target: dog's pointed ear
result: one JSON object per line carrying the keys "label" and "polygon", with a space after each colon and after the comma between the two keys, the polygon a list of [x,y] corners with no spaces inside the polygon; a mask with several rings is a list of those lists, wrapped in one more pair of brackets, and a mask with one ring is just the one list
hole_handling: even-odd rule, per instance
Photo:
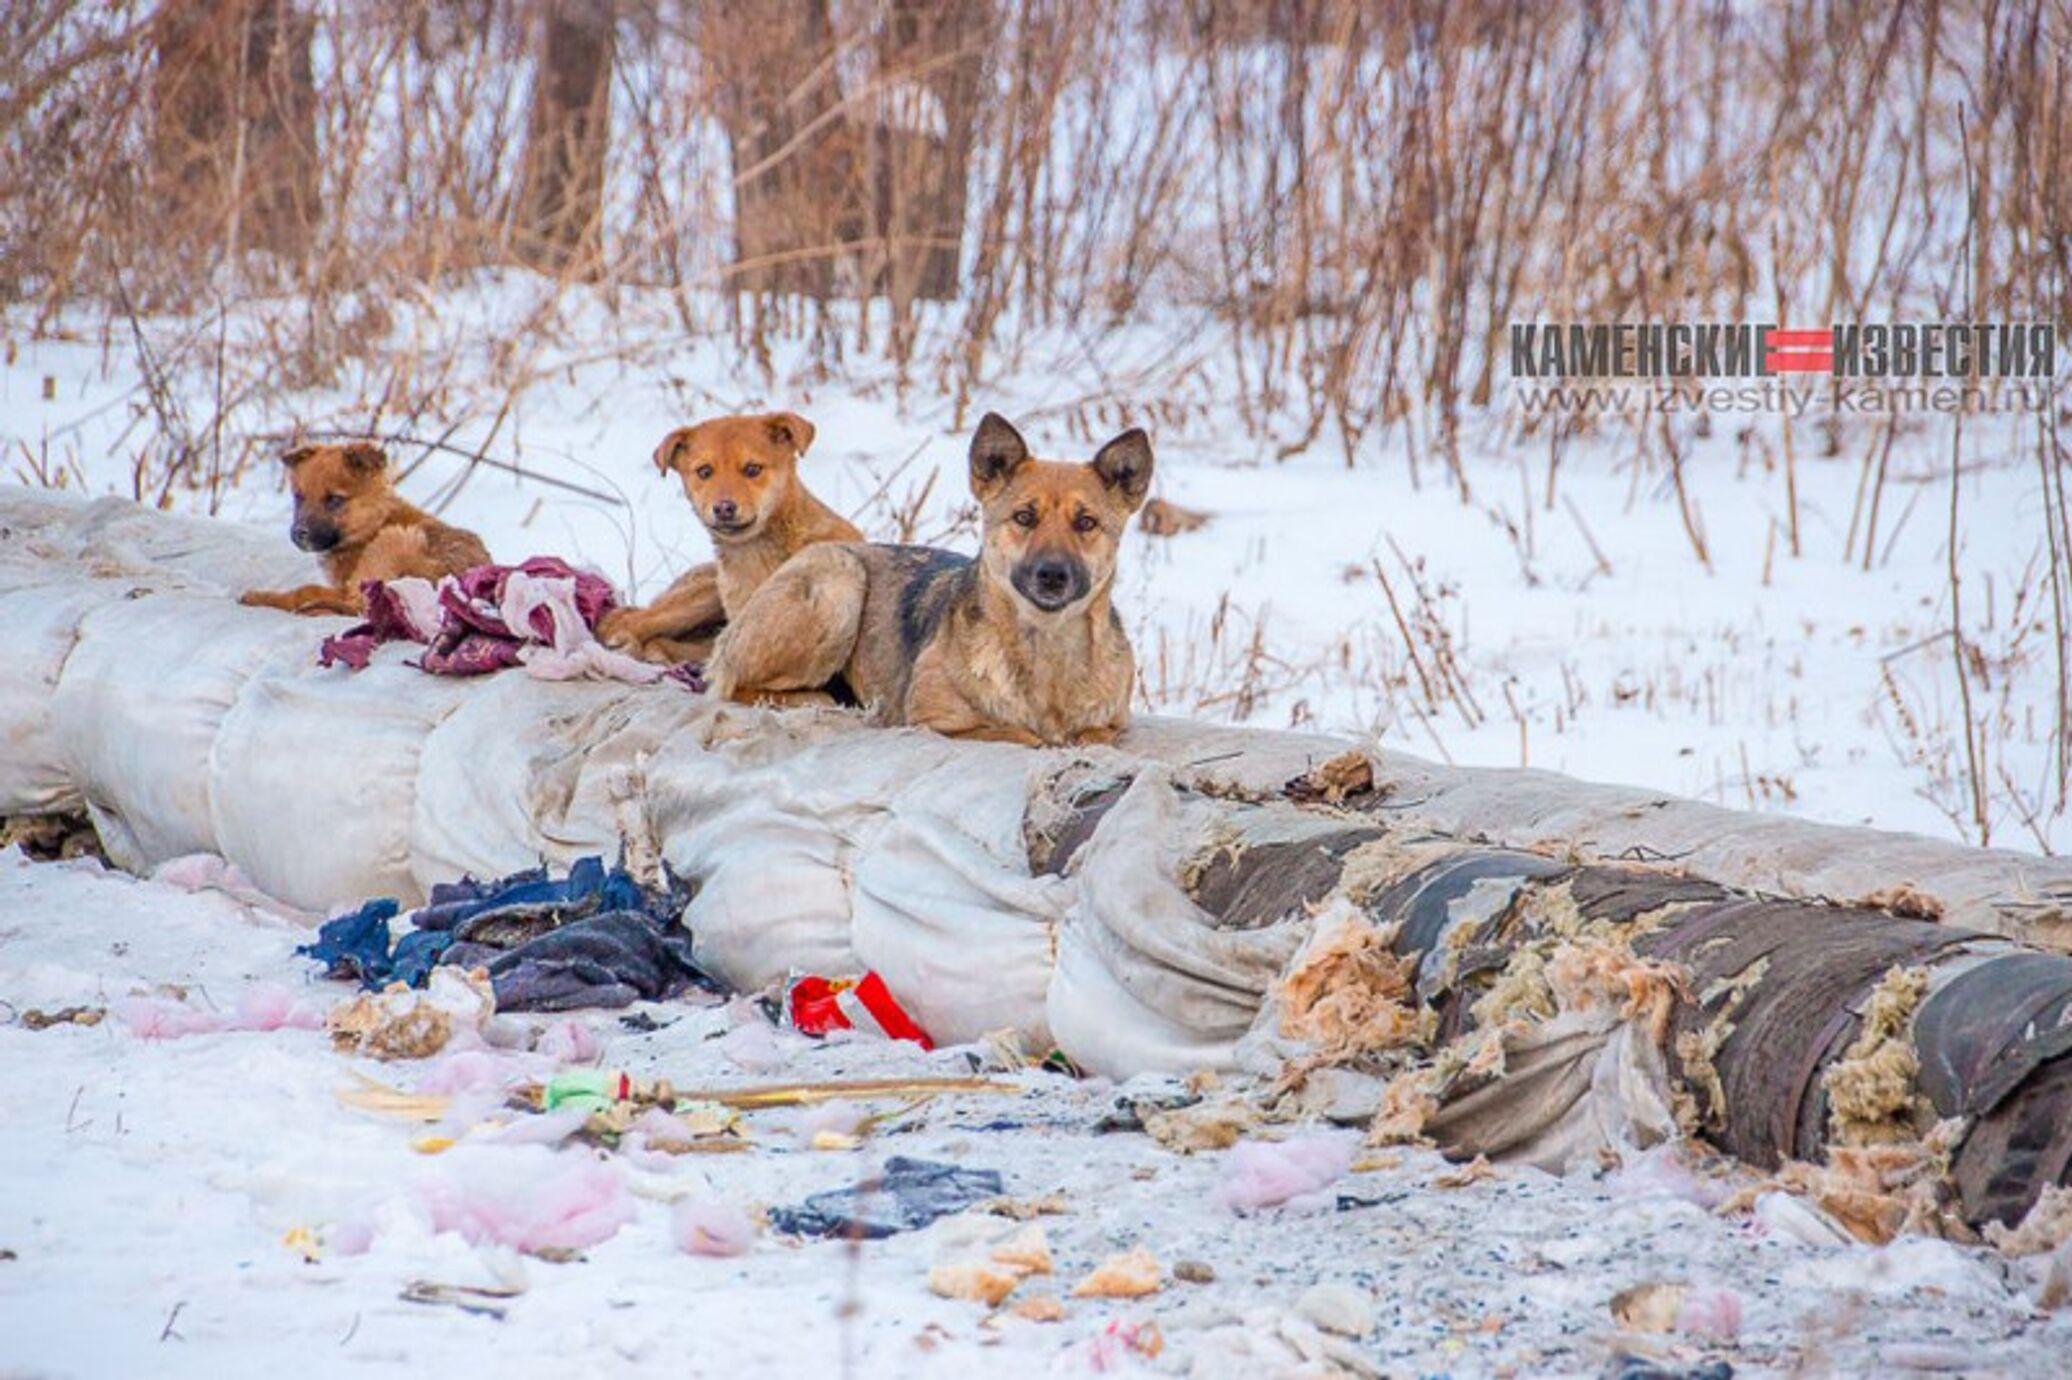
{"label": "dog's pointed ear", "polygon": [[388,458],[383,448],[370,443],[360,442],[348,444],[343,450],[343,456],[347,464],[355,471],[367,474],[379,473],[388,464]]}
{"label": "dog's pointed ear", "polygon": [[680,448],[687,444],[696,427],[684,427],[672,431],[665,436],[653,454],[653,460],[660,474],[666,476],[674,469]]}
{"label": "dog's pointed ear", "polygon": [[1026,442],[1016,429],[997,414],[989,412],[981,419],[972,441],[970,452],[970,481],[974,495],[984,498],[1004,482],[1031,457]]}
{"label": "dog's pointed ear", "polygon": [[790,446],[800,457],[809,449],[816,435],[816,428],[803,417],[791,412],[773,412],[766,415],[763,420],[769,435],[777,442]]}
{"label": "dog's pointed ear", "polygon": [[1140,428],[1133,428],[1107,442],[1089,464],[1106,487],[1120,491],[1133,511],[1141,505],[1149,491],[1154,467],[1154,458],[1147,434]]}
{"label": "dog's pointed ear", "polygon": [[291,471],[313,456],[320,447],[306,444],[289,449],[280,458],[282,464]]}

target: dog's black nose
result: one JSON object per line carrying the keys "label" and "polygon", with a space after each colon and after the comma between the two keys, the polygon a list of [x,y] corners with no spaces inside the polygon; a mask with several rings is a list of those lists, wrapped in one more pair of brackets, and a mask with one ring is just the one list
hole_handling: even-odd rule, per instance
{"label": "dog's black nose", "polygon": [[732,499],[722,499],[715,502],[712,507],[712,516],[715,521],[724,524],[729,524],[735,521],[738,515],[738,506]]}
{"label": "dog's black nose", "polygon": [[297,523],[291,527],[291,540],[298,549],[313,553],[327,552],[339,544],[340,534],[336,529],[324,524],[314,523],[307,524]]}
{"label": "dog's black nose", "polygon": [[1079,562],[1062,556],[1034,556],[1016,565],[1011,576],[1012,585],[1026,599],[1040,609],[1053,612],[1064,608],[1085,595],[1090,587],[1088,571]]}

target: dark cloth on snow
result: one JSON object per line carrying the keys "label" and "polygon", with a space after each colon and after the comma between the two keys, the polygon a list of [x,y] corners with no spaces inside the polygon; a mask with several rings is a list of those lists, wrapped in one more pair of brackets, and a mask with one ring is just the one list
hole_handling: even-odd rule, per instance
{"label": "dark cloth on snow", "polygon": [[949,1164],[896,1156],[886,1160],[882,1174],[852,1187],[809,1195],[799,1207],[771,1209],[770,1222],[777,1230],[794,1235],[877,1239],[924,1227],[941,1217],[1003,1194],[1003,1181],[998,1171],[969,1169]]}
{"label": "dark cloth on snow", "polygon": [[501,1011],[557,1011],[585,1007],[621,1008],[636,1000],[665,1000],[693,985],[713,986],[692,961],[690,936],[677,924],[688,896],[672,877],[666,890],[643,886],[622,867],[606,869],[599,857],[579,859],[566,877],[554,880],[543,866],[493,881],[465,880],[433,887],[426,905],[412,914],[413,928],[392,941],[390,923],[400,909],[393,899],[378,899],[321,927],[316,942],[297,951],[325,963],[332,977],[353,977],[374,990],[396,982],[419,987],[438,963],[486,968]]}

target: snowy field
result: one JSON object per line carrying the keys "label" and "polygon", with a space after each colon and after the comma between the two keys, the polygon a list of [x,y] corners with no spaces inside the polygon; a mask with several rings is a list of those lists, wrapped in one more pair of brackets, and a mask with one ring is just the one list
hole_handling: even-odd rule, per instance
{"label": "snowy field", "polygon": [[[670,1078],[679,1090],[864,1077],[969,1075],[977,1050],[806,1041],[723,1004],[640,1006],[662,1028],[640,1032],[613,1015],[510,1020],[487,1048],[392,1064],[334,1053],[325,1032],[298,1026],[350,993],[292,955],[302,924],[223,889],[221,871],[182,861],[153,882],[0,854],[0,1055],[10,1112],[0,1123],[0,1374],[13,1376],[459,1375],[487,1356],[510,1377],[647,1375],[1304,1374],[1598,1375],[1624,1355],[1679,1369],[1725,1360],[1736,1375],[1958,1373],[1971,1376],[2056,1374],[2072,1338],[2072,1315],[2035,1313],[2033,1267],[1926,1238],[1875,1248],[1824,1242],[1811,1215],[1780,1196],[1733,1215],[1709,1211],[1737,1182],[1652,1159],[1605,1178],[1463,1172],[1428,1152],[1368,1152],[1309,1198],[1239,1216],[1220,1197],[1249,1183],[1242,1150],[1178,1155],[1140,1134],[1095,1131],[1119,1100],[1178,1090],[1146,1081],[1121,1088],[1030,1071],[999,1078],[1011,1091],[744,1113],[745,1149],[723,1154],[510,1142],[554,1120],[502,1109],[502,1087],[574,1064]],[[994,1171],[1042,1232],[1052,1270],[1023,1280],[1002,1311],[930,1292],[935,1267],[985,1259],[1024,1224],[979,1212],[861,1247],[744,1233],[739,1256],[687,1254],[685,1225],[738,1230],[743,1218],[857,1181],[894,1154]],[[1136,1300],[1074,1298],[1071,1291],[1099,1262],[1143,1247],[1160,1263],[1163,1287]],[[1670,1335],[1621,1330],[1612,1300],[1653,1283],[1689,1286]],[[361,1079],[452,1096],[443,1121],[429,1123],[345,1105]],[[25,1029],[21,1014],[79,1005],[111,1008],[99,1025]],[[541,1234],[586,1243],[554,1261],[501,1244]],[[1058,1321],[1028,1321],[1005,1311],[1041,1297],[1061,1302]],[[251,1028],[171,1034],[214,1013]]]}
{"label": "snowy field", "polygon": [[[1609,1178],[1458,1174],[1429,1153],[1366,1152],[1311,1202],[1240,1217],[1217,1201],[1237,1152],[1176,1155],[1140,1133],[1095,1134],[1118,1089],[1023,1071],[1006,1093],[747,1114],[741,1152],[681,1155],[496,1141],[524,1119],[500,1108],[504,1085],[566,1066],[622,1069],[692,1087],[970,1072],[973,1051],[800,1041],[738,1006],[657,1006],[651,1033],[606,1015],[506,1026],[490,1051],[395,1065],[339,1054],[311,1021],[348,994],[291,954],[312,920],[207,885],[205,865],[150,882],[0,854],[0,1253],[0,1375],[455,1374],[486,1354],[512,1375],[1162,1372],[1597,1375],[1625,1354],[1680,1368],[1723,1358],[1739,1373],[2052,1374],[2072,1340],[2066,1313],[2039,1314],[2027,1266],[1932,1240],[1839,1246],[1781,1197],[1756,1212],[1710,1210],[1730,1187],[1658,1160]],[[648,459],[666,430],[720,412],[790,407],[820,429],[802,473],[875,536],[973,547],[963,450],[979,411],[1002,411],[1049,456],[1080,459],[1129,422],[1151,429],[1161,498],[1210,514],[1199,531],[1127,539],[1116,601],[1138,648],[1144,707],[1222,721],[1375,733],[1389,746],[1460,763],[1539,766],[1751,808],[1976,840],[1950,649],[1949,422],[1904,424],[1886,462],[1875,542],[1864,538],[1874,427],[1793,424],[1799,555],[1792,555],[1784,423],[1762,414],[1682,436],[1683,504],[1662,453],[1615,424],[1551,452],[1499,406],[1462,439],[1466,500],[1415,420],[1352,451],[1330,436],[1284,458],[1240,424],[1212,342],[1122,333],[1024,358],[966,408],[865,358],[825,368],[802,347],[760,373],[723,331],[685,336],[660,302],[558,300],[519,281],[423,302],[388,325],[387,346],[312,374],[280,342],[283,316],[143,324],[76,318],[42,339],[13,319],[0,384],[0,473],[9,481],[125,495],[286,532],[288,501],[274,457],[295,432],[390,436],[406,495],[481,533],[499,559],[563,554],[646,596],[708,550],[678,489]],[[2051,706],[2059,655],[2039,593],[2045,538],[2031,418],[1966,425],[1957,550],[1966,634],[1981,654],[1991,842],[2054,852],[2072,839],[2053,781]],[[895,1153],[1000,1171],[1010,1199],[1060,1198],[1039,1222],[1056,1262],[1009,1298],[1060,1297],[1061,1321],[1031,1322],[929,1292],[932,1266],[984,1258],[1017,1223],[980,1214],[861,1248],[755,1234],[745,1254],[713,1259],[680,1248],[683,1220],[729,1223],[853,1182]],[[493,1239],[540,1200],[617,1229],[551,1262]],[[1141,1246],[1163,1265],[1163,1288],[1130,1301],[1068,1297],[1097,1262]],[[345,1105],[358,1076],[455,1095],[437,1126]],[[1690,1286],[1670,1334],[1622,1330],[1613,1297],[1656,1282]],[[174,1002],[250,1026],[153,1039]],[[99,1025],[28,1029],[20,1016],[72,1005],[110,1008]],[[467,1202],[483,1240],[436,1228]]]}

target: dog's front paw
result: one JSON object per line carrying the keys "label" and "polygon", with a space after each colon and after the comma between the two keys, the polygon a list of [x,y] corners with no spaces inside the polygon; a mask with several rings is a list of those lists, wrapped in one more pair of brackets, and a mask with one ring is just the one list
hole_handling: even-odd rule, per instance
{"label": "dog's front paw", "polygon": [[636,655],[642,650],[645,638],[639,634],[635,617],[637,610],[620,607],[610,609],[601,615],[595,627],[597,640],[610,649]]}
{"label": "dog's front paw", "polygon": [[248,607],[282,608],[276,597],[264,591],[252,590],[239,595],[238,604]]}

